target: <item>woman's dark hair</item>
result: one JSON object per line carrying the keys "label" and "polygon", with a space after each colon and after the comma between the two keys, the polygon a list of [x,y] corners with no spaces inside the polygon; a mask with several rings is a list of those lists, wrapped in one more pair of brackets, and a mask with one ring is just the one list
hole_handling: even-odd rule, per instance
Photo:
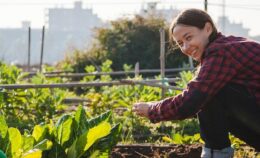
{"label": "woman's dark hair", "polygon": [[204,11],[199,9],[186,9],[177,15],[177,16],[173,21],[170,26],[169,31],[169,36],[170,42],[174,47],[175,43],[173,39],[173,30],[176,26],[176,25],[180,24],[189,26],[193,26],[199,28],[199,29],[203,29],[206,23],[209,22],[212,26],[213,30],[210,36],[209,37],[209,41],[211,41],[215,39],[217,35],[217,30],[215,25],[212,19],[207,12]]}

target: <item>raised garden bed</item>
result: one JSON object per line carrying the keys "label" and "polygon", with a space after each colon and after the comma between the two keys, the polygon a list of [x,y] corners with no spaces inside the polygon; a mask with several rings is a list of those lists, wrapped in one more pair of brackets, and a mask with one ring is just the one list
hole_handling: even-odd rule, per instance
{"label": "raised garden bed", "polygon": [[111,158],[162,158],[166,157],[173,158],[200,158],[201,150],[202,149],[201,144],[183,145],[175,145],[163,146],[147,144],[135,144],[131,145],[118,145],[114,147],[112,151]]}

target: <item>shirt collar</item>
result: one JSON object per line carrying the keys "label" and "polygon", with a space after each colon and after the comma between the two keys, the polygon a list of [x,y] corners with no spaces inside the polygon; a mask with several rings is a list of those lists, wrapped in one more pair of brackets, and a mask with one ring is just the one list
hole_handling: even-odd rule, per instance
{"label": "shirt collar", "polygon": [[213,44],[211,43],[215,43],[213,42],[222,37],[223,37],[222,33],[220,32],[214,34],[213,32],[209,37],[209,42],[206,46],[202,56],[201,61],[204,59],[207,54],[206,52],[208,51],[206,51],[210,46],[211,45]]}

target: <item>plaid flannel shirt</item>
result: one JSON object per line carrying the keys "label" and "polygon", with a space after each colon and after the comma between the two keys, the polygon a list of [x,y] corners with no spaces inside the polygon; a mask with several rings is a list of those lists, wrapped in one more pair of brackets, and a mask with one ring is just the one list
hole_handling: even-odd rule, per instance
{"label": "plaid flannel shirt", "polygon": [[149,109],[149,119],[154,123],[165,120],[179,120],[191,117],[198,113],[203,106],[209,100],[217,94],[219,90],[229,83],[236,83],[244,86],[248,89],[250,93],[256,97],[256,101],[260,108],[260,43],[240,37],[229,36],[227,37],[219,33],[215,40],[209,43],[204,52],[202,57],[200,69],[197,76],[188,84],[186,89],[180,94],[174,97],[167,98],[152,105]]}

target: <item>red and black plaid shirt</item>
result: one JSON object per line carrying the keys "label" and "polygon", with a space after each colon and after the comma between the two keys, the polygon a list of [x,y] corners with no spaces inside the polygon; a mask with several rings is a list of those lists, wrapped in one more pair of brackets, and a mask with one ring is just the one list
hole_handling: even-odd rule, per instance
{"label": "red and black plaid shirt", "polygon": [[150,107],[149,112],[149,119],[153,122],[158,122],[164,120],[175,120],[184,119],[193,116],[198,113],[205,103],[213,97],[222,88],[229,83],[236,83],[247,87],[250,93],[256,97],[256,101],[260,108],[260,44],[254,41],[251,41],[244,38],[231,36],[226,37],[219,33],[216,39],[208,45],[203,54],[201,62],[201,67],[197,76],[191,81],[189,83],[186,90],[181,94],[174,97],[164,99]]}

